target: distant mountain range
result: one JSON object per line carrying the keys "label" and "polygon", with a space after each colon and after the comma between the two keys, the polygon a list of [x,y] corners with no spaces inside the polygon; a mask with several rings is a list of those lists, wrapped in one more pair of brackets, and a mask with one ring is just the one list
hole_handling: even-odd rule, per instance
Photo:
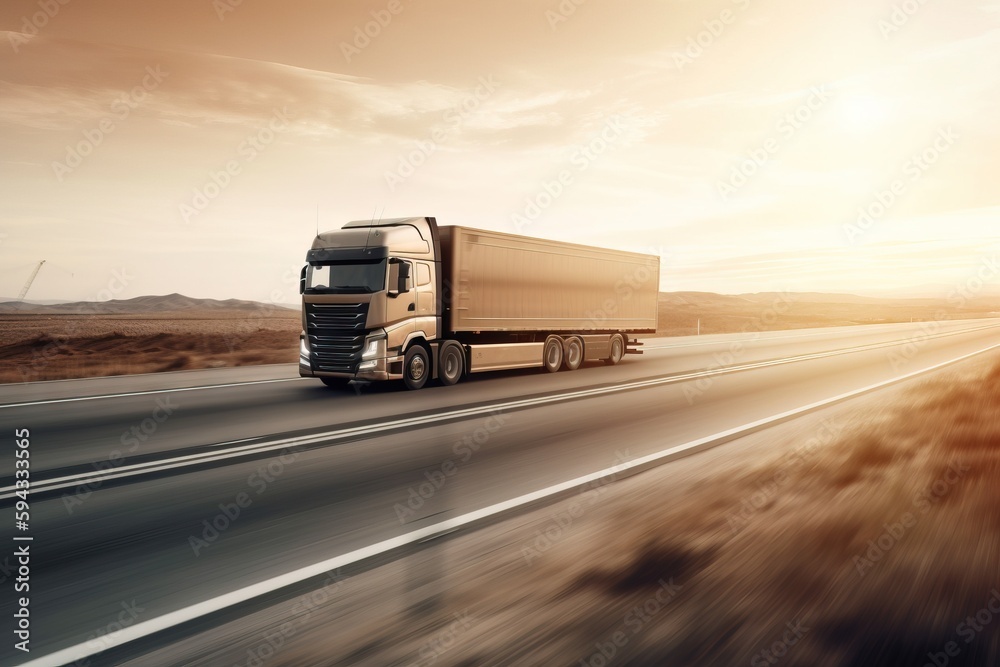
{"label": "distant mountain range", "polygon": [[282,306],[247,300],[232,299],[222,300],[195,298],[175,293],[161,296],[144,296],[123,300],[113,300],[101,302],[19,302],[13,299],[0,299],[0,313],[13,314],[93,314],[97,315],[118,314],[140,314],[189,311],[214,312],[218,313],[244,311],[270,311],[276,314],[287,314],[298,310],[298,306]]}
{"label": "distant mountain range", "polygon": [[[55,299],[41,300],[25,299],[24,303],[35,305],[54,305],[68,303],[68,301],[64,299],[54,300]],[[19,301],[16,298],[10,297],[0,297],[0,304]]]}

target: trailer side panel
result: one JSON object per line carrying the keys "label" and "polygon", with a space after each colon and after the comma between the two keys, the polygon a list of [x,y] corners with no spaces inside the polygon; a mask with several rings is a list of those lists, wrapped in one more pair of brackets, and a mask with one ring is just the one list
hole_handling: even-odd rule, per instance
{"label": "trailer side panel", "polygon": [[659,273],[659,257],[461,227],[440,227],[448,309],[447,326],[452,332],[561,332],[620,331],[652,334],[656,328]]}

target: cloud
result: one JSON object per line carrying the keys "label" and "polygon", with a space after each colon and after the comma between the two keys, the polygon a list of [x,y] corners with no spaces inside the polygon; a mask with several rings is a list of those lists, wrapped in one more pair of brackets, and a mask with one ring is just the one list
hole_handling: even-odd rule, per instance
{"label": "cloud", "polygon": [[450,146],[492,144],[519,145],[573,143],[587,132],[590,122],[582,110],[593,110],[594,90],[536,90],[520,81],[482,77],[463,89],[424,81],[388,84],[353,76],[257,60],[225,56],[89,44],[38,35],[15,58],[8,54],[0,58],[0,125],[58,131],[78,130],[107,116],[115,103],[141,82],[148,66],[165,71],[167,79],[141,105],[140,113],[177,128],[251,127],[269,118],[276,109],[286,109],[295,122],[292,133],[334,140],[343,136],[360,143],[428,138],[437,126],[453,130]]}

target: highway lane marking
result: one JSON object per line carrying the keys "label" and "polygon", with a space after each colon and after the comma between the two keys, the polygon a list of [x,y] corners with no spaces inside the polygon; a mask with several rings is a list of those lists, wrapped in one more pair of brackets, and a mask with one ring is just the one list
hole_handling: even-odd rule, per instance
{"label": "highway lane marking", "polygon": [[199,386],[149,390],[145,391],[98,395],[81,397],[70,397],[0,405],[0,409],[24,407],[71,402],[96,400],[179,392],[184,392],[252,385],[274,383],[292,382],[313,379],[302,377],[286,378]]}
{"label": "highway lane marking", "polygon": [[1000,343],[990,347],[885,381],[880,382],[702,438],[526,494],[367,546],[349,552],[181,609],[176,610],[126,628],[104,638],[99,649],[95,649],[92,642],[75,645],[25,663],[20,667],[55,667],[91,658],[103,652],[277,591],[337,569],[347,567],[400,548],[437,538],[487,519],[585,486],[613,475],[620,481],[623,472],[632,470],[637,472],[669,462],[685,452],[723,443],[837,403],[920,376],[1000,348]]}
{"label": "highway lane marking", "polygon": [[250,442],[263,439],[265,436],[257,436],[253,437],[213,444],[208,446],[214,447],[227,446],[241,443],[246,442]]}
{"label": "highway lane marking", "polygon": [[[895,346],[906,341],[891,341],[846,349],[801,355],[775,360],[764,361],[631,382],[486,405],[351,427],[341,428],[325,432],[232,447],[219,451],[219,447],[233,445],[244,441],[234,441],[212,445],[212,450],[122,466],[112,469],[100,469],[48,479],[43,478],[33,482],[32,489],[36,493],[70,490],[77,486],[163,472],[232,459],[264,454],[283,449],[323,443],[330,444],[363,436],[370,437],[380,433],[423,427],[447,421],[460,420],[486,415],[499,411],[511,411],[595,397],[603,395],[684,382],[692,380],[843,355]],[[15,498],[16,486],[0,486],[0,502]],[[925,339],[949,337],[993,327],[929,335]]]}

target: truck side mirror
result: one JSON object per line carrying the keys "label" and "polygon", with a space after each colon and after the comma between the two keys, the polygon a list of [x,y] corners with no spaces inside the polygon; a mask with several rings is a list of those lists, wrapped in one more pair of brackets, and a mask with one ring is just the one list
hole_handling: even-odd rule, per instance
{"label": "truck side mirror", "polygon": [[389,260],[388,291],[388,296],[392,297],[396,297],[409,291],[410,263],[394,258]]}
{"label": "truck side mirror", "polygon": [[411,266],[409,262],[401,262],[399,268],[398,292],[401,294],[409,291],[410,270]]}
{"label": "truck side mirror", "polygon": [[300,295],[304,294],[306,283],[306,277],[308,265],[304,265],[301,270],[299,281],[299,291]]}

